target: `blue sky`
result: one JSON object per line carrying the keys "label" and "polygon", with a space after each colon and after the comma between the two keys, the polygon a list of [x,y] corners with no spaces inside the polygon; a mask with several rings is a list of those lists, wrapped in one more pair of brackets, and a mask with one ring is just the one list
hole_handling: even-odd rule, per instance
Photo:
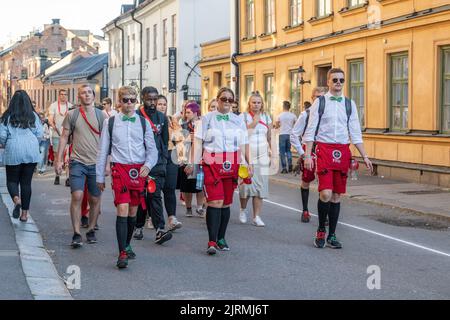
{"label": "blue sky", "polygon": [[102,29],[108,22],[112,20],[120,14],[120,8],[121,4],[129,4],[133,2],[132,0],[21,0],[8,0],[0,2],[1,19],[0,20],[0,46],[4,45],[11,40],[17,40],[20,36],[28,34],[33,28],[42,29],[44,24],[50,24],[53,18],[57,18],[61,19],[61,25],[69,29],[88,29],[92,31],[96,34],[103,35]]}

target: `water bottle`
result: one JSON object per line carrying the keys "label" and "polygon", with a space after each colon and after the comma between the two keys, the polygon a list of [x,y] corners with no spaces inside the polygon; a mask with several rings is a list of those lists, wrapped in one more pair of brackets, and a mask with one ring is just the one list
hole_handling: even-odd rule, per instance
{"label": "water bottle", "polygon": [[203,190],[204,180],[204,173],[203,168],[204,167],[200,166],[199,171],[197,174],[196,181],[196,189],[200,191]]}
{"label": "water bottle", "polygon": [[358,179],[358,174],[356,170],[351,170],[351,180],[353,181],[357,181]]}
{"label": "water bottle", "polygon": [[358,161],[354,158],[352,158],[351,161],[350,172],[351,170],[351,180],[353,181],[357,181],[358,179],[358,173],[359,165]]}

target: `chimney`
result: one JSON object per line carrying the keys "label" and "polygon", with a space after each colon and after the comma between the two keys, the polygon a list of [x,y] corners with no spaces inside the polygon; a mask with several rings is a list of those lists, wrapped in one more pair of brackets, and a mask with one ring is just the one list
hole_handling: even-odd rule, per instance
{"label": "chimney", "polygon": [[52,19],[52,24],[55,25],[59,25],[60,23],[60,19]]}

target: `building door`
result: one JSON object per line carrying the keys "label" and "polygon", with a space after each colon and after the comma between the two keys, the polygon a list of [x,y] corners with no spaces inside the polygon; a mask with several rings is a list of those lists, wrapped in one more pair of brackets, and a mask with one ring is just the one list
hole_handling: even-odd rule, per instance
{"label": "building door", "polygon": [[332,66],[330,65],[325,65],[323,66],[318,66],[317,69],[317,86],[320,87],[327,87],[327,75],[329,70],[331,70]]}

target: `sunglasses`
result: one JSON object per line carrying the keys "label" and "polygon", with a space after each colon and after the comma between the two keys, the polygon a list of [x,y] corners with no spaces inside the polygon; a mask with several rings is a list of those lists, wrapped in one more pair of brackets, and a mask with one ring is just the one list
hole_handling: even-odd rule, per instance
{"label": "sunglasses", "polygon": [[231,104],[232,103],[236,101],[232,98],[221,97],[219,100],[225,103],[227,102]]}
{"label": "sunglasses", "polygon": [[342,78],[340,79],[335,78],[331,81],[333,81],[333,83],[337,84],[339,81],[342,85],[343,84],[345,83],[345,79]]}
{"label": "sunglasses", "polygon": [[129,103],[136,103],[137,101],[137,99],[135,98],[124,98],[123,97],[122,102],[126,104]]}

